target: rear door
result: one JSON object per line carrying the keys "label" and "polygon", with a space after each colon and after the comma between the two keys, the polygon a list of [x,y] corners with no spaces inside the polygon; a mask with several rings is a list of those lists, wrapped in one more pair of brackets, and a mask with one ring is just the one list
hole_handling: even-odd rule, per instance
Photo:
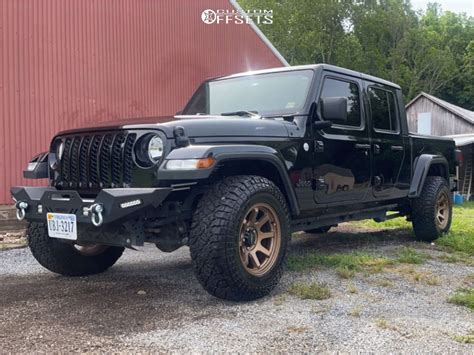
{"label": "rear door", "polygon": [[399,107],[397,100],[396,89],[388,86],[369,82],[365,82],[365,87],[367,95],[369,123],[371,131],[372,141],[373,165],[372,192],[377,199],[388,199],[402,197],[405,192],[399,188],[398,183],[406,152],[406,148],[402,134]]}
{"label": "rear door", "polygon": [[364,105],[362,105],[362,81],[358,78],[339,74],[336,76],[331,73],[325,73],[322,78],[320,89],[319,99],[331,97],[346,97],[348,118],[343,124],[335,124],[330,128],[314,132],[313,184],[315,202],[319,204],[328,204],[357,201],[362,199],[368,194],[371,176],[370,157],[370,142],[365,118]]}

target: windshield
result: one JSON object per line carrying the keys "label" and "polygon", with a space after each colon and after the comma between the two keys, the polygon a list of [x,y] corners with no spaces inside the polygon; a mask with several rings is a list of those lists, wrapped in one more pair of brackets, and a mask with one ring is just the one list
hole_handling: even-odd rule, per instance
{"label": "windshield", "polygon": [[303,109],[308,93],[313,74],[313,70],[301,70],[297,71],[280,72],[245,76],[226,79],[220,79],[203,83],[198,89],[184,109],[183,114],[193,115],[202,114],[219,115],[223,113],[242,111],[252,111],[262,115],[282,114],[299,113]]}

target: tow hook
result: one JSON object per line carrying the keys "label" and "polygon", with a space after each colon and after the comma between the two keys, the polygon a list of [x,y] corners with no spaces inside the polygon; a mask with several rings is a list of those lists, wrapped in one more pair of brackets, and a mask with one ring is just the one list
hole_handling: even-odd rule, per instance
{"label": "tow hook", "polygon": [[94,204],[90,206],[89,211],[91,214],[91,220],[93,225],[97,227],[101,226],[103,223],[103,216],[102,214],[104,210],[102,204]]}
{"label": "tow hook", "polygon": [[19,201],[16,205],[17,210],[16,212],[16,216],[19,221],[25,220],[24,219],[26,215],[26,211],[28,207],[29,206],[27,202],[21,201]]}

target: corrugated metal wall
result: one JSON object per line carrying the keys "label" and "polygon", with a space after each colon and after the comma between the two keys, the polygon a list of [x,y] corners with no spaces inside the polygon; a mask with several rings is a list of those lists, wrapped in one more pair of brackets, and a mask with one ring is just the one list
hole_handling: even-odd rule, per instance
{"label": "corrugated metal wall", "polygon": [[53,134],[59,130],[86,125],[90,123],[132,117],[172,114],[183,106],[199,82],[208,77],[254,69],[281,66],[280,62],[249,26],[232,24],[206,25],[200,20],[203,9],[233,9],[227,0],[83,0],[79,1],[49,0],[0,0],[0,203],[10,203],[9,187],[16,184],[33,184],[34,180],[22,180],[22,170],[31,156],[38,152],[45,151]]}

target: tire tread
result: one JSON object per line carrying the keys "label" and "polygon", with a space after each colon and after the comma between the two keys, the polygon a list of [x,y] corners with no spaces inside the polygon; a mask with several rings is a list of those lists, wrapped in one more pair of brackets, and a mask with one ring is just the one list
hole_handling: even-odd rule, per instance
{"label": "tire tread", "polygon": [[[286,245],[288,241],[287,232],[287,227],[283,228],[283,224],[289,227],[289,216],[285,198],[277,187],[268,179],[258,176],[246,176],[229,177],[216,183],[198,203],[191,226],[190,241],[190,250],[196,276],[199,281],[208,292],[217,297],[229,300],[240,301],[257,299],[266,295],[276,286],[282,274]],[[238,212],[250,197],[257,193],[267,193],[277,199],[284,212],[284,220],[280,222],[282,226],[282,234],[281,265],[275,265],[271,277],[260,283],[250,283],[239,277],[236,263],[232,261],[233,242],[230,236],[235,235],[235,228]]]}
{"label": "tire tread", "polygon": [[124,248],[118,247],[109,247],[103,253],[93,256],[85,256],[76,251],[72,245],[53,238],[49,237],[44,223],[31,222],[28,226],[27,233],[27,239],[30,250],[37,261],[44,267],[52,272],[66,276],[83,276],[95,274],[103,272],[113,265],[122,255]]}

